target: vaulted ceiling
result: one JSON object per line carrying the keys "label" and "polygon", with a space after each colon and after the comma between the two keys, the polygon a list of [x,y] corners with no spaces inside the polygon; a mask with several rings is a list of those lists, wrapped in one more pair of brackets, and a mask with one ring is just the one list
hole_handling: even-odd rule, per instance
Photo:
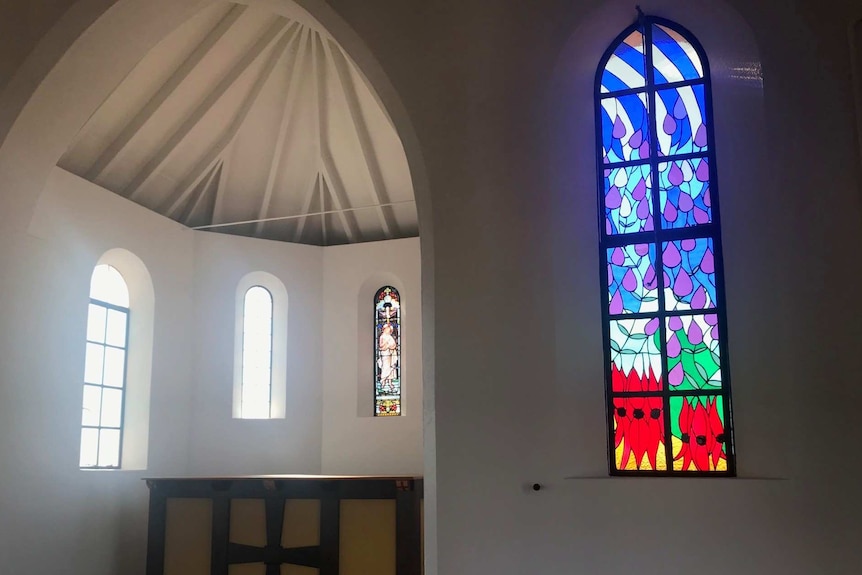
{"label": "vaulted ceiling", "polygon": [[62,168],[189,227],[276,240],[321,245],[362,242],[419,235],[412,184],[403,147],[391,121],[365,77],[332,37],[309,15],[296,6],[289,14],[277,14],[254,4],[217,2],[186,22],[153,48],[129,73],[84,126],[59,163]]}

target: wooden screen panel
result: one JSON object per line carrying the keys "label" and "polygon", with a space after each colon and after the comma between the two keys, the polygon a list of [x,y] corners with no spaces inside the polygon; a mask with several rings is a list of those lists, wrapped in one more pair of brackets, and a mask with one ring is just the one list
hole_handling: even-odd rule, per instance
{"label": "wooden screen panel", "polygon": [[396,575],[396,506],[394,500],[342,500],[340,511],[340,575]]}
{"label": "wooden screen panel", "polygon": [[252,564],[248,564],[230,565],[228,568],[229,575],[266,575],[266,566],[262,563],[256,563]]}
{"label": "wooden screen panel", "polygon": [[212,501],[207,499],[180,499],[168,498],[167,506],[164,575],[210,575],[212,524]]}
{"label": "wooden screen panel", "polygon": [[[229,542],[259,547],[264,547],[266,543],[266,514],[264,499],[231,499],[230,531]],[[236,575],[245,575],[239,573]]]}
{"label": "wooden screen panel", "polygon": [[287,499],[285,503],[285,507],[281,545],[285,548],[293,548],[320,545],[320,501],[315,499]]}

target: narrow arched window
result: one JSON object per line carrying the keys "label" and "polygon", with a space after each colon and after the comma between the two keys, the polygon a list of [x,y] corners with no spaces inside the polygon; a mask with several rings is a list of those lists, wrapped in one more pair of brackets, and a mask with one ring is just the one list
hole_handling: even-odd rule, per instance
{"label": "narrow arched window", "polygon": [[706,56],[698,41],[678,24],[645,15],[620,35],[603,56],[596,78],[596,104],[601,275],[605,352],[610,468],[612,474],[734,474],[726,317],[709,69]]}
{"label": "narrow arched window", "polygon": [[245,292],[243,309],[242,360],[241,418],[262,419],[271,417],[273,314],[273,300],[270,291],[258,285],[250,288]]}
{"label": "narrow arched window", "polygon": [[387,286],[379,289],[374,296],[374,350],[375,416],[396,416],[401,414],[401,302],[399,292],[393,287]]}
{"label": "narrow arched window", "polygon": [[80,463],[80,468],[120,468],[121,459],[128,342],[129,308],[129,293],[127,285],[122,276],[113,266],[102,264],[95,267],[91,279],[86,340]]}

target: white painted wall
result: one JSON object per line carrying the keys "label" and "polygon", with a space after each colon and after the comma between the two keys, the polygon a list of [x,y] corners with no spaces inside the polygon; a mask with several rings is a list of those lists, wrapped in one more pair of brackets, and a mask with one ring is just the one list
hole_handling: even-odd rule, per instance
{"label": "white painted wall", "polygon": [[[330,474],[422,474],[422,380],[420,282],[420,251],[418,238],[328,247],[323,252],[323,404],[322,472]],[[385,285],[397,287],[402,299],[402,417],[373,417],[373,299],[377,290]]]}

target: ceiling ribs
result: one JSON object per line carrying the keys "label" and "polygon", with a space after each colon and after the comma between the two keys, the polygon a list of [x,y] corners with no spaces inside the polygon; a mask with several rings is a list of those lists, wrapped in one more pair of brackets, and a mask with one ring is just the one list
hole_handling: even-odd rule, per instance
{"label": "ceiling ribs", "polygon": [[[258,214],[259,219],[265,219],[268,215],[273,193],[280,169],[284,151],[285,143],[290,134],[291,121],[294,116],[293,111],[302,78],[304,58],[308,29],[303,29],[294,56],[289,65],[288,76],[288,89],[281,115],[280,124],[276,144],[273,152],[266,186]],[[264,223],[260,222],[256,225],[255,234],[258,238],[262,234]]]}
{"label": "ceiling ribs", "polygon": [[311,184],[304,200],[300,215],[298,217],[299,221],[294,231],[293,243],[298,243],[300,242],[304,229],[309,213],[314,196],[318,186],[322,186],[322,178],[320,173],[318,172],[312,180]]}
{"label": "ceiling ribs", "polygon": [[230,140],[223,153],[219,152],[217,156],[222,158],[222,166],[220,176],[216,183],[215,194],[210,221],[213,224],[224,221],[224,205],[227,182],[228,182],[233,154],[232,140]]}
{"label": "ceiling ribs", "polygon": [[[234,84],[288,24],[286,19],[278,17],[275,21],[259,39],[228,72],[198,106],[172,134],[166,142],[125,188],[121,194],[129,199],[136,200],[139,193],[146,183],[154,176],[180,144],[207,113]],[[278,45],[270,54],[270,62],[273,66],[276,60],[281,54]],[[281,38],[281,43],[286,41],[286,35]]]}
{"label": "ceiling ribs", "polygon": [[179,221],[187,225],[197,210],[204,197],[209,193],[213,186],[213,182],[219,177],[222,165],[220,162],[213,165],[212,169],[208,172],[206,177],[197,188],[197,192],[194,197],[190,198],[185,209],[183,210],[183,214],[179,217]]}
{"label": "ceiling ribs", "polygon": [[[344,99],[347,105],[354,130],[354,134],[359,143],[372,185],[373,190],[378,204],[386,204],[390,203],[383,179],[377,156],[374,151],[368,129],[359,104],[358,96],[347,66],[347,62],[337,45],[333,51],[329,42],[325,42],[325,49],[330,60],[334,65]],[[382,220],[383,228],[387,239],[399,235],[398,224],[391,209],[380,207],[379,214]]]}
{"label": "ceiling ribs", "polygon": [[164,212],[170,217],[182,203],[186,197],[194,188],[193,182],[215,162],[219,159],[222,153],[234,139],[278,61],[288,48],[290,43],[297,37],[300,27],[295,22],[291,27],[293,34],[287,33],[281,38],[273,50],[251,89],[245,97],[238,110],[228,127],[212,147],[208,150],[197,164],[186,175],[168,199]]}
{"label": "ceiling ribs", "polygon": [[242,14],[246,11],[247,7],[234,4],[207,35],[175,70],[167,80],[136,115],[128,122],[114,139],[102,152],[83,177],[94,182],[114,161],[133,138],[177,88],[197,66]]}

